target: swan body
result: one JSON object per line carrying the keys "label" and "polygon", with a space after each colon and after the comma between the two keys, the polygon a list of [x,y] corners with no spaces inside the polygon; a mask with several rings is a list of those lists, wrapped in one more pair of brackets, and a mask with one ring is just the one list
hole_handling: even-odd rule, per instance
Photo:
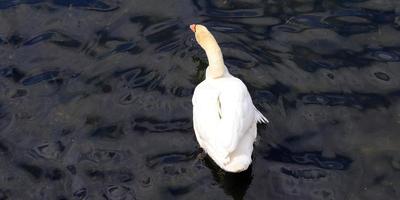
{"label": "swan body", "polygon": [[251,156],[253,149],[253,144],[257,135],[257,122],[266,123],[268,121],[254,106],[250,95],[244,83],[239,79],[230,74],[223,61],[222,53],[215,39],[205,26],[198,25],[191,25],[191,28],[195,35],[197,41],[206,52],[209,63],[206,72],[206,79],[199,84],[195,89],[192,100],[193,106],[193,121],[196,138],[200,146],[215,162],[220,167],[226,171],[231,172],[240,172],[246,170],[252,162]]}

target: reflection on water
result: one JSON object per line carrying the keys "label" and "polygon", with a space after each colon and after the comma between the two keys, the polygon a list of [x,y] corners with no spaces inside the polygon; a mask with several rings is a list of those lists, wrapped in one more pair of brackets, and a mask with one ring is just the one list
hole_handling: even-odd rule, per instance
{"label": "reflection on water", "polygon": [[205,165],[210,169],[215,181],[219,184],[226,194],[232,196],[235,200],[239,199],[243,199],[249,186],[251,183],[253,177],[252,172],[252,166],[249,166],[248,170],[238,173],[232,173],[226,172],[221,169],[213,162],[211,158],[207,156],[205,160]]}
{"label": "reflection on water", "polygon": [[[399,199],[400,142],[400,98],[400,37],[400,4],[396,1],[361,0],[353,1],[338,0],[280,1],[263,0],[171,1],[51,0],[4,0],[0,4],[0,199],[286,199]],[[224,173],[208,158],[197,160],[198,149],[193,133],[191,96],[195,87],[203,78],[207,62],[205,54],[196,43],[188,27],[190,23],[202,23],[208,26],[220,42],[228,69],[246,83],[257,107],[270,119],[271,124],[259,126],[259,136],[255,146],[253,164],[248,171],[238,174]]]}

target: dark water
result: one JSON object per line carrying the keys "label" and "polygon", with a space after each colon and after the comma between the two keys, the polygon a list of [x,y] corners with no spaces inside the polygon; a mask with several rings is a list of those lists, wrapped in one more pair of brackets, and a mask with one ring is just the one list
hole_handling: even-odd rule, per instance
{"label": "dark water", "polygon": [[[400,3],[396,0],[225,0],[221,1],[179,0],[158,1],[154,0],[1,0],[0,5],[0,199],[164,199],[187,199],[350,200],[400,200]],[[191,95],[195,86],[201,81],[207,61],[204,53],[196,44],[187,26],[192,23],[203,23],[209,26],[222,46],[228,69],[246,83],[257,106],[270,120],[270,124],[260,126],[251,169],[241,174],[228,174],[221,171],[207,158],[197,159],[199,152],[192,127]]]}

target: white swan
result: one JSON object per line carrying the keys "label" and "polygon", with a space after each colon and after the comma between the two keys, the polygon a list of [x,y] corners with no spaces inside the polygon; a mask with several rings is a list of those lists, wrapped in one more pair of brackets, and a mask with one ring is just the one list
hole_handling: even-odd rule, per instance
{"label": "white swan", "polygon": [[196,138],[200,146],[216,163],[220,167],[226,171],[231,172],[240,172],[246,170],[251,163],[251,156],[253,149],[253,144],[257,135],[256,122],[267,123],[268,121],[255,107],[245,84],[239,79],[231,75],[225,65],[220,47],[213,36],[204,25],[194,24],[190,26],[195,35],[196,40],[205,51],[208,59],[209,65],[206,70],[206,79],[199,84],[195,89],[192,100],[193,106],[193,122]]}

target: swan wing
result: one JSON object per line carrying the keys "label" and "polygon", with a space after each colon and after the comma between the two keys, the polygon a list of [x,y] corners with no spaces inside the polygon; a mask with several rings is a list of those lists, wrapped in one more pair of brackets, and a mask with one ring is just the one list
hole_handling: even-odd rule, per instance
{"label": "swan wing", "polygon": [[221,118],[218,125],[217,135],[217,139],[216,141],[219,146],[229,154],[235,150],[245,134],[249,131],[247,131],[256,121],[256,117],[257,111],[254,106],[247,88],[241,80],[236,78],[229,78],[222,86],[221,90],[219,97],[220,112]]}
{"label": "swan wing", "polygon": [[193,108],[193,122],[196,138],[200,145],[203,149],[208,150],[206,145],[210,146],[210,141],[214,140],[214,134],[217,127],[220,119],[219,114],[218,99],[219,91],[215,88],[205,82],[201,82],[195,89],[192,100]]}

